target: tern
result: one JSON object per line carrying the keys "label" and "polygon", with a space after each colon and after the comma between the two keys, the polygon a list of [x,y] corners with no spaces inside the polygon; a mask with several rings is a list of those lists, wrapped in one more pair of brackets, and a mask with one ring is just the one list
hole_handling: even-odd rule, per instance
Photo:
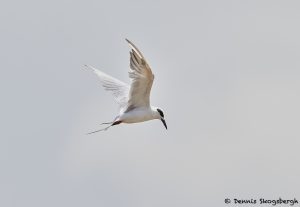
{"label": "tern", "polygon": [[106,122],[101,124],[108,124],[109,126],[105,128],[88,133],[89,134],[95,133],[101,131],[106,130],[111,127],[123,123],[135,123],[147,121],[155,119],[160,119],[167,130],[167,125],[165,120],[163,111],[159,108],[150,105],[150,95],[152,84],[153,84],[154,76],[150,67],[146,60],[138,48],[130,41],[126,39],[131,49],[130,54],[130,64],[129,77],[131,80],[131,85],[125,83],[89,65],[84,65],[93,71],[100,79],[100,81],[105,90],[110,91],[116,101],[119,105],[119,113],[112,122]]}

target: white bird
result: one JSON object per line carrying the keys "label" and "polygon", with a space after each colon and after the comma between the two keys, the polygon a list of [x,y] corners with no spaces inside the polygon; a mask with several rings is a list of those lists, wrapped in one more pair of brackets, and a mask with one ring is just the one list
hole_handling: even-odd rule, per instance
{"label": "white bird", "polygon": [[147,121],[155,119],[160,119],[164,125],[167,130],[167,126],[164,118],[164,114],[162,110],[156,107],[150,105],[150,95],[152,84],[153,84],[154,76],[151,69],[143,55],[133,43],[127,39],[126,40],[131,48],[130,55],[130,67],[129,76],[131,80],[131,86],[117,79],[112,77],[97,69],[91,66],[85,65],[87,67],[93,70],[95,74],[99,77],[102,84],[104,88],[108,91],[110,91],[119,105],[120,109],[119,115],[111,122],[101,124],[109,124],[109,126],[103,129],[87,133],[90,134],[100,131],[107,130],[109,127],[123,123],[135,123]]}

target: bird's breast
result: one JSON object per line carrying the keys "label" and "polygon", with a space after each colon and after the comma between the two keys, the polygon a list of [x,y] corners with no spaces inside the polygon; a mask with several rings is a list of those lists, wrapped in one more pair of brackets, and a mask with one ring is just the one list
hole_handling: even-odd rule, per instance
{"label": "bird's breast", "polygon": [[151,111],[149,110],[137,109],[135,109],[133,110],[120,115],[119,120],[122,120],[123,123],[133,123],[142,122],[154,119]]}

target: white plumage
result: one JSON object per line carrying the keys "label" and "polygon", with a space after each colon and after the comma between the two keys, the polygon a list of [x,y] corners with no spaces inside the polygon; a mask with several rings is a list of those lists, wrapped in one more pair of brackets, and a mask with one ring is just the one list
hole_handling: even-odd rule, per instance
{"label": "white plumage", "polygon": [[116,101],[119,105],[120,109],[119,115],[111,122],[102,124],[110,124],[109,126],[103,129],[92,132],[93,133],[100,131],[105,130],[114,125],[122,123],[133,123],[146,121],[154,119],[161,119],[167,130],[167,127],[162,110],[159,109],[150,105],[150,94],[154,78],[152,71],[146,60],[142,54],[136,46],[130,41],[127,38],[126,40],[131,48],[130,55],[130,67],[129,76],[131,80],[131,86],[115,78],[110,76],[99,70],[91,66],[85,65],[89,68],[92,69],[99,78],[103,86],[107,91],[111,92]]}

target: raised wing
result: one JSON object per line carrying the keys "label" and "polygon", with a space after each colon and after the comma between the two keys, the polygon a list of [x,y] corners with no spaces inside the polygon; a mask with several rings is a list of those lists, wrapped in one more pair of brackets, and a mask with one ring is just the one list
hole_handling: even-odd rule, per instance
{"label": "raised wing", "polygon": [[153,84],[154,76],[150,68],[142,54],[138,49],[132,42],[127,39],[126,40],[129,44],[132,50],[130,52],[130,67],[129,76],[132,80],[129,93],[128,108],[127,110],[137,107],[146,107],[150,106],[150,95],[152,84]]}
{"label": "raised wing", "polygon": [[116,101],[119,105],[121,110],[127,107],[129,90],[129,85],[117,79],[112,77],[97,69],[91,66],[87,65],[85,65],[85,66],[93,71],[100,79],[102,85],[107,91],[111,92]]}

